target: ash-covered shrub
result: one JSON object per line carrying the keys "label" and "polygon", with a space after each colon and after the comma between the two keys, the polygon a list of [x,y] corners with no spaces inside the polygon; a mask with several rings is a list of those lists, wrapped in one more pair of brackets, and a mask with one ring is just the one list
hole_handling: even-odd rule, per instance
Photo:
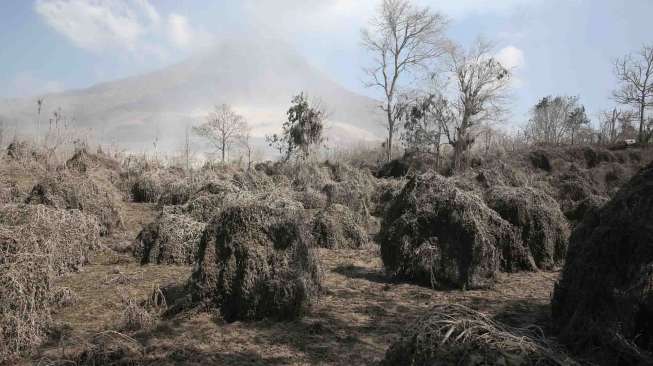
{"label": "ash-covered shrub", "polygon": [[586,215],[571,235],[566,261],[561,278],[555,287],[552,305],[553,320],[560,332],[559,337],[577,350],[587,350],[599,348],[615,359],[608,361],[614,364],[650,364],[653,360],[650,356],[653,348],[653,163],[638,174],[610,201],[594,214]]}
{"label": "ash-covered shrub", "polygon": [[528,329],[513,328],[495,321],[484,314],[457,304],[436,305],[429,314],[418,319],[387,351],[381,366],[482,365],[512,365],[570,366],[578,364],[559,350],[554,348],[542,338],[540,334]]}
{"label": "ash-covered shrub", "polygon": [[543,170],[547,172],[552,172],[552,166],[550,158],[548,152],[544,150],[539,149],[529,152],[528,157],[529,160],[534,167]]}
{"label": "ash-covered shrub", "polygon": [[90,252],[99,247],[99,239],[100,227],[96,219],[77,210],[60,210],[42,205],[33,205],[15,204],[0,207],[0,228],[5,229],[6,237],[11,239],[4,242],[1,249],[4,251],[0,261],[11,261],[13,257],[28,254],[36,256],[41,255],[45,256],[47,260],[47,269],[55,274],[61,274],[76,270],[88,261]]}
{"label": "ash-covered shrub", "polygon": [[301,203],[305,209],[321,209],[327,206],[327,197],[325,193],[314,190],[310,187],[302,191],[297,191],[293,192],[293,198],[297,201]]}
{"label": "ash-covered shrub", "polygon": [[511,225],[483,203],[482,199],[475,194],[463,191],[456,187],[452,181],[433,173],[427,173],[412,178],[386,209],[379,237],[383,262],[387,271],[399,277],[435,287],[480,288],[492,285],[498,271],[533,270],[535,266],[522,242]]}
{"label": "ash-covered shrub", "polygon": [[479,168],[475,180],[482,188],[486,189],[499,186],[505,186],[520,187],[526,185],[528,181],[527,175],[520,170],[503,162],[498,162],[498,164],[494,164],[490,167],[484,168]]}
{"label": "ash-covered shrub", "polygon": [[532,188],[496,187],[487,192],[486,197],[487,205],[498,213],[516,228],[535,263],[539,269],[551,269],[563,263],[566,252],[568,239],[570,231],[567,221],[557,202],[545,193]]}
{"label": "ash-covered shrub", "polygon": [[360,249],[368,245],[369,239],[365,229],[360,224],[356,216],[345,206],[337,204],[333,204],[317,212],[312,221],[312,232],[314,240],[316,246],[331,249]]}
{"label": "ash-covered shrub", "polygon": [[46,332],[50,323],[52,307],[60,304],[58,292],[52,290],[52,281],[55,276],[75,270],[87,262],[90,252],[98,246],[100,227],[95,219],[76,210],[58,210],[42,205],[5,205],[0,208],[0,363],[10,360],[21,354],[29,351],[46,339]]}
{"label": "ash-covered shrub", "polygon": [[566,209],[564,213],[569,222],[574,226],[583,220],[585,216],[596,213],[609,199],[607,197],[591,194],[590,196],[582,200],[575,202],[571,204],[567,205]]}
{"label": "ash-covered shrub", "polygon": [[[22,354],[32,351],[35,346],[45,341],[47,329],[51,323],[50,288],[50,276],[48,272],[47,261],[42,255],[33,255],[26,253],[8,260],[0,257],[0,363],[7,362]],[[1,227],[0,230],[0,247],[4,247],[7,239]],[[0,256],[4,255],[3,250],[0,248]]]}
{"label": "ash-covered shrub", "polygon": [[327,201],[327,205],[338,204],[345,206],[362,218],[367,218],[370,214],[372,205],[371,198],[374,192],[373,190],[367,191],[353,182],[345,181],[347,182],[338,182],[325,185],[322,191],[326,196]]}
{"label": "ash-covered shrub", "polygon": [[78,149],[70,159],[66,161],[65,165],[69,170],[73,170],[79,173],[87,173],[93,170],[102,169],[108,170],[120,174],[122,169],[119,162],[101,153],[96,154],[90,153],[84,148],[82,149]]}
{"label": "ash-covered shrub", "polygon": [[227,321],[268,318],[281,319],[292,319],[302,315],[316,297],[321,288],[320,273],[317,258],[310,246],[308,230],[300,215],[292,211],[274,208],[260,204],[228,207],[208,225],[201,241],[190,285],[193,300],[218,309]]}
{"label": "ash-covered shrub", "polygon": [[145,226],[138,236],[137,240],[139,244],[135,249],[135,256],[140,259],[141,264],[168,264],[189,265],[193,263],[195,253],[198,247],[199,243],[205,224],[196,221],[186,215],[163,212],[156,221]]}
{"label": "ash-covered shrub", "polygon": [[557,178],[554,183],[558,190],[558,196],[557,198],[564,210],[575,202],[583,200],[593,195],[601,195],[600,189],[597,189],[597,184],[587,172],[575,164],[572,164],[567,171],[558,177]]}
{"label": "ash-covered shrub", "polygon": [[143,172],[130,178],[130,196],[134,202],[157,203],[162,206],[165,205],[177,205],[185,203],[191,196],[196,189],[185,176],[183,172],[163,168]]}
{"label": "ash-covered shrub", "polygon": [[114,187],[106,185],[87,176],[62,172],[43,179],[35,185],[25,203],[47,205],[59,209],[76,209],[96,217],[102,228],[101,235],[109,235],[122,226],[123,222],[118,206],[121,199]]}
{"label": "ash-covered shrub", "polygon": [[233,176],[233,184],[238,188],[242,190],[255,191],[260,191],[269,190],[275,188],[276,186],[272,178],[264,173],[256,170],[250,170],[238,173]]}
{"label": "ash-covered shrub", "polygon": [[378,216],[383,216],[385,209],[390,202],[400,193],[404,186],[405,182],[404,180],[390,179],[379,179],[376,189],[373,196],[372,200],[374,204],[374,208],[372,211],[373,215]]}

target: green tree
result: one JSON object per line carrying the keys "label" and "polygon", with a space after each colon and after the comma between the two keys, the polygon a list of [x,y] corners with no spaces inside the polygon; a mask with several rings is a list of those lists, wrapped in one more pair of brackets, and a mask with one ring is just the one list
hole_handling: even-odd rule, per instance
{"label": "green tree", "polygon": [[287,119],[283,124],[281,134],[275,134],[266,136],[266,140],[270,146],[279,151],[282,155],[285,161],[289,160],[295,153],[299,153],[302,160],[308,158],[311,152],[312,147],[322,142],[322,136],[324,127],[325,113],[318,105],[310,103],[306,95],[303,92],[293,98],[291,102],[291,106],[287,112]]}

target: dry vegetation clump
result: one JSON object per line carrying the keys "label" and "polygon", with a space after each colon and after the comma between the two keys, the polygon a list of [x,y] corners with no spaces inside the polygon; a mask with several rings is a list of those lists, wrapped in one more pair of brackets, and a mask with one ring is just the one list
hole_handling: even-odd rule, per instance
{"label": "dry vegetation clump", "polygon": [[566,217],[573,226],[577,225],[586,216],[597,212],[609,199],[606,197],[595,195],[590,195],[589,197],[584,199],[577,202],[564,213]]}
{"label": "dry vegetation clump", "polygon": [[74,271],[87,262],[90,252],[99,247],[99,237],[100,227],[96,219],[77,210],[58,210],[42,205],[5,205],[0,208],[0,228],[5,229],[8,236],[11,240],[5,242],[3,246],[5,261],[10,261],[9,256],[18,256],[28,253],[35,255],[44,255],[47,259],[47,270],[57,274],[62,274],[70,271]]}
{"label": "dry vegetation clump", "polygon": [[52,289],[52,280],[57,275],[76,270],[87,261],[90,252],[98,246],[100,227],[95,219],[76,210],[58,210],[41,205],[5,205],[0,208],[0,363],[28,351],[45,339],[45,333],[49,325],[52,308],[65,304],[64,293]]}
{"label": "dry vegetation clump", "polygon": [[299,191],[292,191],[292,198],[301,203],[305,209],[313,210],[314,209],[321,209],[327,207],[327,198],[325,192],[316,191],[308,186],[305,190]]}
{"label": "dry vegetation clump", "polygon": [[398,277],[437,287],[482,288],[492,285],[498,271],[533,270],[534,265],[526,249],[510,223],[501,218],[496,212],[488,208],[477,195],[457,189],[452,181],[434,173],[428,173],[414,177],[408,181],[402,191],[390,204],[385,212],[379,236],[382,259],[386,270]]}
{"label": "dry vegetation clump", "polygon": [[47,329],[51,321],[50,294],[50,277],[47,260],[43,255],[24,253],[20,255],[12,255],[10,259],[6,257],[5,248],[11,238],[7,238],[4,229],[0,228],[0,287],[0,363],[8,361],[21,354],[26,353],[45,340]]}
{"label": "dry vegetation clump", "polygon": [[16,203],[19,196],[19,192],[16,186],[11,184],[4,184],[0,181],[0,205],[5,204],[12,203]]}
{"label": "dry vegetation clump", "polygon": [[190,285],[193,300],[220,309],[223,317],[228,321],[265,318],[290,319],[301,316],[316,297],[321,287],[321,276],[316,255],[310,247],[306,225],[298,214],[291,211],[273,208],[260,204],[251,204],[227,208],[208,225],[201,241]]}
{"label": "dry vegetation clump", "polygon": [[653,347],[653,162],[638,174],[609,202],[596,212],[585,217],[572,234],[562,277],[556,285],[552,302],[552,313],[554,322],[560,331],[560,338],[577,350],[591,352],[598,347],[606,353],[604,359],[611,357],[611,364],[651,364]]}
{"label": "dry vegetation clump", "polygon": [[496,164],[492,164],[491,166],[485,166],[476,170],[478,172],[475,177],[475,182],[481,186],[484,189],[500,186],[521,187],[528,184],[528,176],[518,168],[501,161]]}
{"label": "dry vegetation clump", "polygon": [[66,161],[65,165],[67,169],[75,171],[79,173],[89,173],[94,170],[104,170],[112,172],[118,175],[123,171],[118,161],[107,156],[100,152],[96,154],[90,153],[84,148],[77,150],[71,158]]}
{"label": "dry vegetation clump", "polygon": [[163,212],[154,223],[147,224],[136,238],[139,244],[135,249],[134,255],[140,259],[141,264],[168,264],[189,265],[193,263],[195,252],[206,224],[196,221],[192,218],[182,214],[175,214]]}
{"label": "dry vegetation clump", "polygon": [[381,365],[429,366],[434,365],[539,365],[546,366],[579,365],[548,342],[534,329],[517,329],[498,323],[482,313],[457,304],[436,305],[429,314],[416,321],[387,351]]}
{"label": "dry vegetation clump", "polygon": [[262,172],[254,170],[249,170],[244,172],[240,172],[234,175],[232,180],[234,185],[241,190],[254,191],[264,191],[272,189],[277,188],[277,186],[271,177]]}
{"label": "dry vegetation clump", "polygon": [[83,366],[116,365],[132,366],[145,364],[145,354],[143,346],[136,340],[124,334],[114,331],[106,331],[97,334],[86,344],[83,351],[71,360],[74,365]]}
{"label": "dry vegetation clump", "polygon": [[332,204],[316,213],[312,220],[312,232],[315,243],[318,247],[330,249],[360,249],[368,245],[369,239],[365,229],[360,224],[356,216],[345,206],[337,204]]}
{"label": "dry vegetation clump", "polygon": [[154,169],[129,177],[129,190],[131,198],[134,202],[159,203],[163,196],[166,204],[182,204],[184,199],[188,199],[191,192],[187,189],[188,185],[183,183],[183,178],[175,176],[165,169]]}
{"label": "dry vegetation clump", "polygon": [[124,308],[121,315],[120,329],[130,331],[136,331],[150,328],[155,322],[153,315],[138,301],[132,298],[124,299]]}
{"label": "dry vegetation clump", "polygon": [[521,188],[509,187],[496,187],[487,192],[486,201],[489,207],[497,212],[506,220],[515,226],[535,263],[539,269],[552,269],[562,264],[567,248],[567,244],[570,231],[567,221],[557,202],[545,193],[532,188],[525,187]]}
{"label": "dry vegetation clump", "polygon": [[535,168],[540,169],[547,172],[552,172],[552,164],[548,152],[542,149],[538,149],[532,151],[528,153],[528,158],[530,162]]}
{"label": "dry vegetation clump", "polygon": [[374,209],[372,212],[375,216],[383,216],[386,208],[396,196],[400,194],[405,184],[405,180],[399,179],[379,179],[376,186],[376,189],[373,195]]}
{"label": "dry vegetation clump", "polygon": [[8,145],[7,150],[7,157],[14,160],[19,161],[24,161],[33,160],[41,162],[47,160],[45,156],[41,150],[32,144],[26,141],[14,140]]}
{"label": "dry vegetation clump", "polygon": [[30,204],[43,204],[59,209],[76,209],[96,217],[102,228],[101,235],[110,235],[117,229],[122,227],[123,221],[118,206],[121,199],[115,187],[103,183],[88,176],[72,173],[60,172],[43,179],[35,185],[25,201]]}

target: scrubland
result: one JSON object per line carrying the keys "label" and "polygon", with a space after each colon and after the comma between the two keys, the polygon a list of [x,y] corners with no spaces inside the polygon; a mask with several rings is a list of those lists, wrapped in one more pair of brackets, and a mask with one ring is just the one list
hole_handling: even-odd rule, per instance
{"label": "scrubland", "polygon": [[369,364],[398,365],[464,364],[545,365],[605,364],[647,364],[653,350],[651,276],[653,232],[653,150],[636,148],[611,151],[597,146],[530,147],[475,157],[466,171],[452,175],[446,167],[436,170],[426,156],[409,155],[381,165],[361,158],[320,161],[262,162],[247,170],[234,165],[206,164],[188,171],[145,156],[124,156],[81,148],[66,156],[46,156],[36,146],[15,141],[1,154],[0,179],[0,362],[11,364],[66,365],[194,365]]}

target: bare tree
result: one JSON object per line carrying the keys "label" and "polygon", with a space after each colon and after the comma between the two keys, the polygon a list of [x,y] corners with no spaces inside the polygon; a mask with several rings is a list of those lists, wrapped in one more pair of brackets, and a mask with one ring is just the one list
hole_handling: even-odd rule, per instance
{"label": "bare tree", "polygon": [[467,152],[475,140],[474,131],[477,127],[489,122],[501,120],[505,112],[505,104],[510,81],[510,72],[492,56],[492,46],[487,42],[480,40],[472,47],[467,52],[453,45],[449,50],[446,70],[450,79],[454,81],[454,89],[451,101],[443,104],[444,109],[453,108],[453,113],[447,110],[445,118],[442,118],[444,134],[453,148],[454,169],[459,170],[465,168]]}
{"label": "bare tree", "polygon": [[215,148],[221,152],[221,160],[224,164],[226,155],[232,144],[238,139],[242,132],[245,125],[245,121],[243,117],[232,110],[230,106],[226,104],[214,107],[216,109],[208,114],[204,123],[198,126],[193,127],[193,131],[198,135],[207,139]]}
{"label": "bare tree", "polygon": [[444,39],[443,34],[447,24],[445,17],[439,13],[434,13],[427,7],[421,8],[414,5],[408,0],[383,0],[377,15],[371,22],[371,27],[362,31],[362,46],[374,55],[374,65],[364,70],[370,80],[365,84],[369,87],[377,87],[383,90],[385,100],[381,108],[386,113],[388,137],[386,144],[388,161],[392,158],[392,146],[394,135],[399,126],[396,122],[403,113],[402,104],[398,102],[399,85],[402,78],[411,72],[417,67],[425,65],[443,54]]}
{"label": "bare tree", "polygon": [[641,50],[635,55],[629,54],[620,59],[617,59],[615,63],[615,74],[619,82],[619,88],[613,92],[614,100],[621,104],[633,106],[639,111],[639,129],[638,138],[640,142],[645,142],[645,117],[646,109],[653,106],[653,46],[643,46]]}
{"label": "bare tree", "polygon": [[184,149],[183,153],[184,155],[185,165],[187,174],[191,172],[191,146],[189,129],[188,124],[185,129]]}
{"label": "bare tree", "polygon": [[569,123],[571,114],[578,108],[578,97],[573,96],[545,96],[531,109],[531,117],[525,131],[530,141],[540,144],[558,144],[562,143],[564,138],[570,133],[570,128],[573,125]]}
{"label": "bare tree", "polygon": [[252,131],[250,126],[246,123],[245,123],[242,131],[239,137],[239,142],[242,148],[247,156],[247,169],[250,170],[251,168],[252,157],[253,147],[251,143],[251,133]]}

